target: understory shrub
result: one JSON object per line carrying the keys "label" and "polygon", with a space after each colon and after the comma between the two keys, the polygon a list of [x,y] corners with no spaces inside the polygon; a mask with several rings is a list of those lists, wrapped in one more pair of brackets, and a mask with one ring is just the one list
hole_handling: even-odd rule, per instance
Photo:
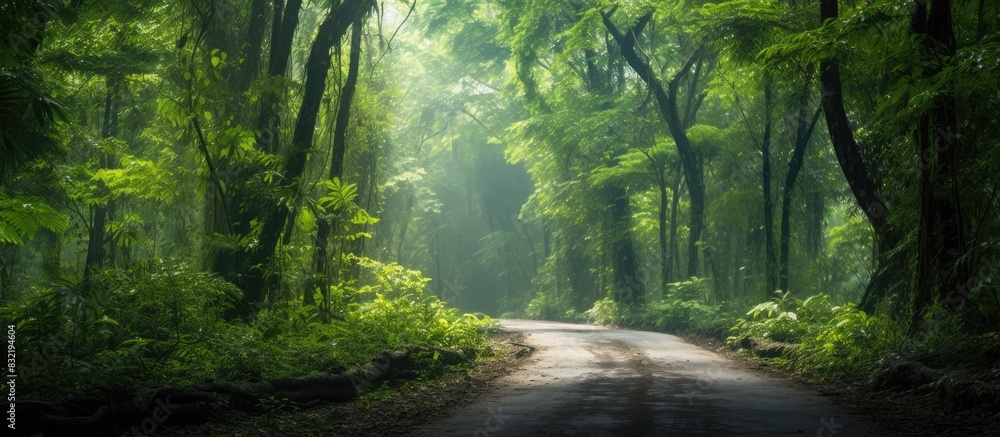
{"label": "understory shrub", "polygon": [[94,388],[127,389],[162,386],[182,386],[209,380],[257,380],[262,378],[291,377],[363,364],[382,351],[413,343],[449,348],[460,348],[488,355],[487,333],[495,324],[488,318],[463,315],[425,291],[426,278],[396,265],[370,261],[361,264],[372,283],[358,288],[351,284],[339,284],[337,292],[352,296],[351,301],[338,300],[337,317],[324,324],[317,306],[303,306],[298,300],[277,303],[248,323],[228,322],[222,316],[238,290],[230,283],[184,264],[150,259],[129,268],[97,275],[89,285],[68,283],[30,290],[19,303],[4,306],[1,313],[16,326],[23,386],[18,386],[28,398],[55,399]]}
{"label": "understory shrub", "polygon": [[546,292],[538,292],[535,296],[528,304],[524,315],[531,319],[564,321],[569,322],[579,322],[585,320],[584,316],[577,312],[573,305],[571,297],[566,293],[560,294],[554,291],[548,291]]}
{"label": "understory shrub", "polygon": [[590,322],[601,325],[669,332],[680,332],[711,336],[721,336],[731,324],[731,320],[726,309],[722,305],[715,306],[707,304],[708,294],[708,282],[703,278],[692,278],[692,280],[669,284],[665,298],[642,304],[629,304],[617,302],[608,296],[597,301],[592,308],[584,313]]}
{"label": "understory shrub", "polygon": [[879,370],[880,361],[898,349],[905,337],[906,327],[901,324],[879,314],[870,315],[859,309],[852,303],[830,308],[831,318],[824,323],[818,324],[812,329],[813,335],[804,336],[795,358],[794,367],[805,375],[825,379],[834,379],[848,377],[869,377]]}
{"label": "understory shrub", "polygon": [[729,345],[735,347],[745,338],[792,343],[800,345],[792,355],[778,358],[778,363],[787,365],[808,376],[826,379],[849,377],[871,376],[877,369],[881,360],[900,347],[907,328],[878,312],[870,314],[860,310],[852,303],[837,306],[833,306],[828,295],[818,294],[803,300],[790,297],[788,292],[779,291],[774,298],[754,306],[746,313],[746,317],[738,319],[730,331],[733,335],[726,340]]}

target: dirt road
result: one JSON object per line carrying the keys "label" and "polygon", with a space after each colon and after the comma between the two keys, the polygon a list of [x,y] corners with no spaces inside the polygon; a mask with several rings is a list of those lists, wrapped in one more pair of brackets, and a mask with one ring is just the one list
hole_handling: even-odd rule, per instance
{"label": "dirt road", "polygon": [[501,323],[505,328],[525,333],[527,343],[536,348],[534,361],[524,369],[506,378],[502,389],[457,407],[448,418],[430,423],[412,431],[415,436],[547,436],[551,435],[590,436],[756,436],[813,435],[825,437],[882,436],[891,434],[866,425],[861,417],[833,404],[829,399],[791,382],[743,369],[732,361],[667,334],[602,328],[595,326],[533,321],[508,320]]}

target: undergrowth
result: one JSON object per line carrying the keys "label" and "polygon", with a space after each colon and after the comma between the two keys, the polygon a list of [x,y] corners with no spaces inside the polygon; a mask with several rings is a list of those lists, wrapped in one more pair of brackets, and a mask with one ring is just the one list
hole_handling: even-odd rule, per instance
{"label": "undergrowth", "polygon": [[662,298],[639,304],[618,302],[609,297],[601,298],[588,310],[578,314],[568,309],[569,305],[554,294],[539,293],[528,307],[525,316],[536,318],[590,322],[598,325],[712,337],[724,340],[731,349],[739,350],[751,345],[781,344],[785,353],[775,358],[762,358],[811,378],[825,380],[850,380],[870,384],[894,363],[909,360],[919,361],[936,368],[974,371],[978,377],[993,380],[1000,379],[1000,337],[995,330],[981,329],[981,333],[970,333],[966,315],[941,316],[956,313],[940,307],[928,312],[918,332],[910,334],[909,321],[890,316],[894,302],[887,301],[872,314],[861,310],[853,303],[835,304],[826,293],[798,299],[788,292],[775,292],[773,298],[754,304],[712,304],[706,279],[693,278],[689,281],[669,284]]}
{"label": "undergrowth", "polygon": [[[3,317],[15,325],[18,346],[19,392],[28,398],[53,399],[94,389],[132,389],[163,386],[181,386],[212,380],[251,381],[270,378],[299,376],[331,369],[344,369],[367,362],[382,351],[410,343],[475,351],[479,355],[489,355],[487,332],[495,323],[488,318],[461,314],[424,290],[427,280],[397,266],[369,261],[361,266],[377,281],[362,287],[340,285],[330,292],[346,295],[332,320],[323,322],[320,309],[293,301],[278,304],[247,323],[225,321],[223,314],[238,290],[228,282],[183,264],[150,259],[125,270],[111,271],[93,279],[89,285],[65,283],[34,287],[21,301],[1,308]],[[434,364],[435,357],[425,357],[427,372],[441,372]]]}
{"label": "undergrowth", "polygon": [[585,314],[590,322],[601,325],[668,332],[679,332],[710,336],[720,336],[731,325],[727,309],[722,305],[712,305],[707,302],[707,280],[696,278],[688,281],[669,284],[664,298],[643,304],[633,304],[621,303],[607,297],[596,302]]}

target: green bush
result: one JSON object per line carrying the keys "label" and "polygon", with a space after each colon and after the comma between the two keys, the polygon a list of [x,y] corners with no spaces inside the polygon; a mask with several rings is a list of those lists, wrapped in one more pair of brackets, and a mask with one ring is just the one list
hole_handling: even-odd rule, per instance
{"label": "green bush", "polygon": [[746,313],[744,318],[737,319],[735,325],[729,330],[735,334],[726,341],[731,345],[745,337],[783,342],[799,343],[807,336],[817,331],[818,327],[824,324],[833,317],[832,307],[829,296],[821,293],[803,300],[789,297],[789,292],[776,291],[774,298],[754,306]]}
{"label": "green bush", "polygon": [[886,317],[878,315],[870,315],[856,308],[854,303],[830,308],[831,318],[813,329],[815,334],[804,337],[793,366],[805,375],[826,379],[871,375],[878,371],[879,363],[894,350],[898,349],[905,337],[906,327]]}
{"label": "green bush", "polygon": [[691,278],[693,280],[669,284],[665,298],[642,304],[624,304],[607,297],[597,301],[585,314],[590,322],[595,324],[667,332],[690,333],[702,335],[719,336],[724,333],[732,321],[722,306],[714,306],[706,304],[709,288],[707,280],[702,278]]}
{"label": "green bush", "polygon": [[529,319],[554,320],[572,322],[584,321],[584,317],[580,315],[574,307],[570,296],[557,294],[554,290],[553,291],[538,292],[532,300],[528,304],[525,314]]}
{"label": "green bush", "polygon": [[776,359],[777,363],[789,366],[808,376],[829,379],[873,374],[882,360],[901,344],[907,328],[882,315],[870,315],[860,310],[852,303],[836,306],[831,305],[829,295],[819,294],[803,300],[789,297],[787,292],[776,292],[776,297],[754,306],[746,313],[746,317],[738,319],[731,329],[733,335],[726,342],[735,347],[745,337],[800,344],[794,355]]}
{"label": "green bush", "polygon": [[256,380],[262,378],[293,377],[330,369],[351,367],[365,363],[382,351],[411,343],[472,350],[481,355],[488,355],[487,331],[496,325],[488,318],[463,315],[424,290],[428,280],[416,272],[366,259],[359,263],[370,283],[357,289],[353,284],[340,284],[331,292],[340,294],[333,302],[335,318],[324,324],[321,309],[294,301],[281,302],[245,324],[224,321],[223,313],[238,290],[228,282],[180,263],[152,260],[96,276],[89,287],[68,283],[49,288],[37,288],[26,294],[22,302],[2,307],[3,315],[17,325],[19,354],[28,358],[22,368],[32,375],[23,392],[31,398],[51,399],[96,388],[125,389],[161,386],[182,386],[209,380]]}
{"label": "green bush", "polygon": [[397,264],[384,264],[363,257],[357,261],[362,268],[361,277],[370,278],[370,284],[357,288],[352,284],[340,284],[331,288],[332,313],[336,316],[325,324],[317,307],[301,305],[298,301],[286,302],[259,316],[251,324],[244,326],[230,326],[228,332],[216,346],[226,358],[224,367],[219,371],[230,379],[291,377],[332,368],[345,368],[365,363],[381,352],[407,344],[417,343],[449,348],[468,348],[480,354],[487,353],[487,331],[495,324],[487,317],[480,319],[471,315],[462,315],[426,291],[427,279],[418,272],[405,269]]}

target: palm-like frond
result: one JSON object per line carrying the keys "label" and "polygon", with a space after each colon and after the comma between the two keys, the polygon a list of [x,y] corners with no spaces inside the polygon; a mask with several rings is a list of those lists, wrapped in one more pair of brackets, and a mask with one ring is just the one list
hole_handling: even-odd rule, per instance
{"label": "palm-like frond", "polygon": [[33,239],[39,228],[46,229],[56,232],[64,232],[69,224],[66,217],[48,205],[38,200],[3,197],[0,197],[0,243],[23,245],[26,239]]}

